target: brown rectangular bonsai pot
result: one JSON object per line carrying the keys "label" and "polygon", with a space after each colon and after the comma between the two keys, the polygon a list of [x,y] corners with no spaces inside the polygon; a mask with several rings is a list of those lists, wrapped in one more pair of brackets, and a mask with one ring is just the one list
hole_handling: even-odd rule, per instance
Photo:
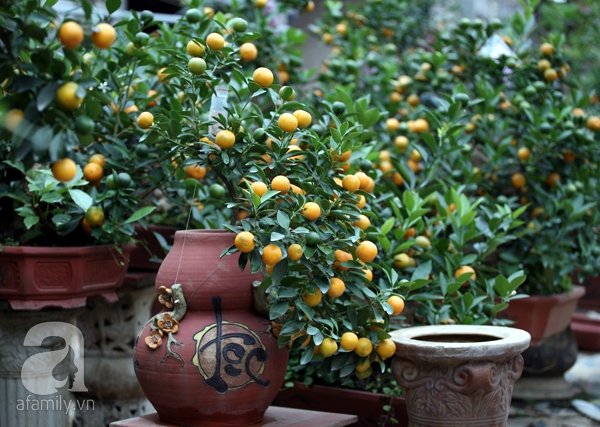
{"label": "brown rectangular bonsai pot", "polygon": [[573,291],[569,293],[546,296],[531,296],[510,301],[509,306],[507,309],[499,313],[498,317],[512,320],[516,322],[512,327],[522,329],[530,333],[531,337],[531,347],[538,346],[544,338],[557,334],[563,331],[568,327],[579,300],[585,293],[585,289],[581,286],[574,286]]}
{"label": "brown rectangular bonsai pot", "polygon": [[124,246],[121,255],[114,246],[57,247],[31,247],[23,246],[15,247],[3,246],[0,252],[0,299],[7,299],[14,310],[40,310],[46,307],[75,308],[85,306],[87,297],[99,296],[110,302],[118,301],[115,290],[122,284],[134,244]]}

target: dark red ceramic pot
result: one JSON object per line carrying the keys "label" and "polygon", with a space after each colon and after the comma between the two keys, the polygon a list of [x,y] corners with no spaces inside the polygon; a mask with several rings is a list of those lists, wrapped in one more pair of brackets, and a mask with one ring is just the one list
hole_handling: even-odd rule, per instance
{"label": "dark red ceramic pot", "polygon": [[113,246],[102,245],[78,247],[55,247],[3,246],[0,252],[0,299],[7,299],[14,310],[39,310],[51,307],[69,309],[86,306],[87,297],[102,297],[108,302],[116,302],[118,298],[115,291],[123,283],[129,261],[129,256],[135,245],[124,245],[120,250]]}
{"label": "dark red ceramic pot", "polygon": [[[276,338],[268,331],[270,322],[253,310],[252,281],[262,279],[252,275],[248,269],[240,272],[237,255],[219,258],[222,251],[233,244],[234,234],[219,230],[176,231],[173,247],[161,265],[156,280],[157,291],[161,286],[174,289],[173,296],[178,292],[174,284],[180,284],[185,301],[180,308],[186,312],[180,319],[176,333],[163,333],[159,347],[152,349],[147,342],[156,319],[147,323],[136,340],[134,363],[136,375],[146,395],[159,414],[161,421],[175,425],[196,426],[243,426],[261,422],[264,413],[277,394],[283,382],[288,360],[287,349],[278,347]],[[173,315],[180,314],[175,296]]]}
{"label": "dark red ceramic pot", "polygon": [[576,308],[578,302],[585,293],[585,289],[581,286],[574,286],[572,291],[568,293],[545,296],[533,296],[517,299],[511,301],[508,308],[498,314],[498,318],[505,318],[515,321],[514,327],[525,330],[531,334],[531,347],[537,347],[547,338],[565,331],[571,322],[572,315]]}

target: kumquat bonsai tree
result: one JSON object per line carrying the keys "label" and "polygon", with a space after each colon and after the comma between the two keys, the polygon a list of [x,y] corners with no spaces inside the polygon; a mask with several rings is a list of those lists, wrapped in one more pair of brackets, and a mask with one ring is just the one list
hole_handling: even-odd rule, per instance
{"label": "kumquat bonsai tree", "polygon": [[470,324],[488,324],[502,322],[496,318],[496,314],[507,307],[507,303],[525,279],[522,271],[513,271],[508,277],[501,275],[496,264],[498,253],[518,236],[524,224],[520,219],[526,208],[511,209],[508,203],[490,203],[484,198],[470,191],[471,187],[463,185],[464,175],[457,173],[465,162],[469,162],[471,151],[466,139],[464,129],[472,115],[468,108],[468,97],[459,85],[453,94],[437,100],[437,109],[424,106],[413,108],[405,123],[394,117],[387,119],[384,126],[377,126],[378,138],[362,145],[350,159],[352,165],[348,171],[363,181],[366,189],[368,180],[373,180],[375,200],[369,201],[370,208],[356,223],[380,248],[376,262],[382,268],[376,271],[376,276],[398,274],[402,281],[425,276],[430,281],[418,281],[409,286],[405,295],[408,303],[414,302],[415,323],[436,324],[443,322]]}
{"label": "kumquat bonsai tree", "polygon": [[[150,148],[136,143],[136,131],[130,127],[137,107],[122,93],[131,91],[132,66],[121,38],[117,38],[117,30],[107,22],[102,22],[89,3],[84,2],[85,22],[83,26],[68,17],[59,23],[51,2],[9,2],[0,9],[4,23],[0,31],[2,55],[0,69],[3,91],[0,106],[2,111],[0,148],[2,181],[0,185],[0,236],[4,244],[53,246],[71,246],[131,242],[135,233],[133,225],[155,209],[144,202],[143,191],[137,184],[147,182],[153,160]],[[140,32],[152,20],[151,15],[131,22],[128,30]],[[108,2],[109,13],[115,11],[121,2]],[[152,102],[144,93],[144,103]],[[159,156],[154,152],[155,162]]]}
{"label": "kumquat bonsai tree", "polygon": [[[487,208],[496,203],[507,204],[514,210],[526,209],[521,216],[526,225],[516,234],[518,238],[504,247],[495,263],[506,276],[523,269],[528,278],[521,290],[525,293],[541,295],[568,292],[572,289],[571,278],[577,268],[581,279],[598,274],[598,267],[595,254],[599,253],[597,227],[598,183],[598,164],[597,136],[600,122],[588,95],[581,93],[574,82],[569,80],[569,67],[562,48],[565,41],[562,35],[550,35],[536,47],[530,40],[535,27],[533,11],[538,2],[531,2],[524,12],[515,14],[508,25],[494,21],[485,25],[479,21],[462,20],[456,29],[438,36],[433,46],[436,51],[417,51],[405,60],[402,90],[406,93],[422,97],[431,90],[430,82],[436,81],[436,97],[450,96],[459,87],[470,114],[463,123],[461,146],[470,154],[454,171],[462,176],[468,191],[483,197]],[[442,81],[438,78],[441,73],[451,77]]]}
{"label": "kumquat bonsai tree", "polygon": [[[373,283],[372,263],[379,249],[356,224],[375,183],[370,179],[370,190],[361,190],[359,177],[345,174],[351,152],[374,134],[365,130],[377,121],[380,113],[366,108],[368,100],[358,101],[351,111],[346,105],[323,100],[319,107],[311,109],[293,99],[297,96],[293,87],[276,85],[273,70],[259,66],[246,75],[240,48],[248,39],[259,40],[257,33],[247,34],[243,18],[231,16],[227,21],[204,13],[194,25],[194,36],[180,41],[189,23],[189,10],[185,18],[171,27],[162,27],[146,48],[157,52],[154,68],[160,70],[160,102],[149,111],[140,111],[136,127],[146,130],[139,143],[162,146],[175,173],[187,174],[193,168],[201,171],[202,179],[186,178],[204,209],[200,212],[211,227],[232,230],[232,245],[222,256],[239,256],[239,267],[263,272],[264,278],[256,290],[256,307],[272,320],[272,330],[281,345],[302,348],[304,364],[315,357],[341,376],[369,370],[371,362],[380,362],[392,356],[395,347],[387,334],[390,316],[401,314],[404,303],[396,280],[383,280]],[[326,135],[313,131],[314,124],[328,130]],[[202,48],[190,52],[186,47],[190,42]],[[168,49],[161,44],[180,40]]]}

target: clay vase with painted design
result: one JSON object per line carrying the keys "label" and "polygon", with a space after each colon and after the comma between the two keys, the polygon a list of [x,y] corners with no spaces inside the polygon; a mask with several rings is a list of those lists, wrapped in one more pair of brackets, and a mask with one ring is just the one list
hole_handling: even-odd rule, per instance
{"label": "clay vase with painted design", "polygon": [[[139,383],[163,422],[175,425],[196,426],[245,426],[260,422],[266,410],[277,394],[284,380],[288,359],[288,348],[279,348],[276,337],[270,333],[269,320],[254,312],[252,282],[263,280],[261,275],[252,275],[249,266],[243,271],[238,267],[238,255],[220,257],[221,253],[233,244],[235,234],[220,230],[176,231],[173,247],[161,265],[156,278],[157,293],[161,286],[172,289],[174,308],[165,307],[157,316],[169,321],[161,323],[151,319],[137,336],[134,357],[134,367]],[[177,295],[182,295],[185,301],[180,301]],[[157,328],[157,323],[165,329]]]}

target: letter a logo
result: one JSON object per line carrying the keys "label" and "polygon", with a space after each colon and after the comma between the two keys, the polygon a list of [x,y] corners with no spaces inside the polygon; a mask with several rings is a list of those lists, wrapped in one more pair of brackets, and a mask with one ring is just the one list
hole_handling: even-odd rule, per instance
{"label": "letter a logo", "polygon": [[[45,322],[32,327],[28,332],[24,341],[24,346],[41,346],[44,339],[48,337],[62,337],[66,343],[65,349],[43,352],[31,356],[24,362],[21,372],[21,378],[24,386],[29,392],[39,395],[48,395],[56,393],[58,389],[66,384],[68,378],[58,381],[52,377],[53,368],[68,356],[69,349],[83,344],[83,335],[79,328],[71,324],[62,322]],[[74,364],[77,369],[73,385],[69,390],[73,392],[87,392],[84,382],[84,360],[76,355],[74,359]]]}

